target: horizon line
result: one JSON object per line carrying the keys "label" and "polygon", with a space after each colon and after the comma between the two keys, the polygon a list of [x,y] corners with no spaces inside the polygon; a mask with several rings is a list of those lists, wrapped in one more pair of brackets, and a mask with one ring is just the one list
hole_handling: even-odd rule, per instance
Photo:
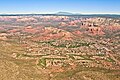
{"label": "horizon line", "polygon": [[[40,13],[36,12],[15,12],[3,13],[0,12],[0,15],[5,15],[14,14],[12,15],[17,14],[56,14],[60,12],[65,12],[67,11],[61,11],[57,12],[44,12]],[[94,13],[84,13],[80,12],[82,13],[74,12],[75,13],[71,12],[67,12],[68,13],[72,13],[73,15],[76,14],[80,15],[78,14],[83,15],[88,15],[101,14],[105,14],[116,15],[120,15],[120,13],[111,13],[107,12],[103,13],[105,12],[101,13],[96,13],[98,12]]]}

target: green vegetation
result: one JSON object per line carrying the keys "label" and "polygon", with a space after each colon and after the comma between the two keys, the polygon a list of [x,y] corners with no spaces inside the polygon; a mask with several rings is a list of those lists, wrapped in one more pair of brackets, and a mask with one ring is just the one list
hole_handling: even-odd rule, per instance
{"label": "green vegetation", "polygon": [[17,54],[16,57],[18,57],[22,54]]}
{"label": "green vegetation", "polygon": [[80,41],[76,42],[72,42],[68,44],[66,43],[68,42],[64,43],[57,43],[57,45],[56,45],[52,43],[57,41],[53,40],[49,40],[51,41],[46,41],[36,42],[39,43],[45,43],[50,45],[51,46],[59,48],[76,48],[84,46],[87,46],[95,44],[96,43],[94,43],[88,42],[90,43],[84,42],[78,42]]}
{"label": "green vegetation", "polygon": [[6,33],[8,32],[4,30],[0,30],[0,33]]}
{"label": "green vegetation", "polygon": [[115,62],[112,58],[108,57],[110,58],[107,58],[107,61],[111,62]]}
{"label": "green vegetation", "polygon": [[57,45],[49,44],[54,47],[59,47],[66,48],[66,45],[64,44]]}
{"label": "green vegetation", "polygon": [[43,56],[48,56],[50,54],[40,55],[35,55],[25,54],[21,54],[22,57],[30,57],[35,58],[39,57],[39,58]]}
{"label": "green vegetation", "polygon": [[91,44],[89,43],[77,43],[79,44],[71,45],[67,48],[75,48],[83,46],[89,46]]}
{"label": "green vegetation", "polygon": [[52,44],[50,43],[55,42],[55,40],[51,40],[47,41],[36,41],[37,43],[41,43]]}
{"label": "green vegetation", "polygon": [[66,58],[46,58],[44,59],[55,60],[66,60]]}
{"label": "green vegetation", "polygon": [[40,63],[36,64],[42,67],[46,67],[46,59],[45,58],[41,58],[40,60],[39,58],[39,62]]}
{"label": "green vegetation", "polygon": [[73,59],[74,60],[75,59],[73,54],[69,54],[69,58]]}
{"label": "green vegetation", "polygon": [[105,56],[105,54],[98,54],[95,56]]}
{"label": "green vegetation", "polygon": [[23,57],[34,57],[32,55],[22,54]]}
{"label": "green vegetation", "polygon": [[63,66],[65,68],[71,66],[67,63],[63,62],[62,68]]}
{"label": "green vegetation", "polygon": [[91,57],[90,56],[82,55],[80,56],[83,58],[85,59],[83,60],[93,60],[89,58]]}

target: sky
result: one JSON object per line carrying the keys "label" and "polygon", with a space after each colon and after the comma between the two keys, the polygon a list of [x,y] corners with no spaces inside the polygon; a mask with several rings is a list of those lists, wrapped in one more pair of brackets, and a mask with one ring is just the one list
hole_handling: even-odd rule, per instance
{"label": "sky", "polygon": [[21,14],[19,13],[26,14],[30,13],[38,14],[36,13],[44,14],[48,13],[49,15],[49,13],[66,12],[78,13],[85,14],[120,14],[120,0],[0,0],[0,14]]}

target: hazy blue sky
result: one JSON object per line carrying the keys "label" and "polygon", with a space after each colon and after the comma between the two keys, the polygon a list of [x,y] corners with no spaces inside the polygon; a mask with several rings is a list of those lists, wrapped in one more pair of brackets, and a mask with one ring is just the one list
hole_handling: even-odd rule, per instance
{"label": "hazy blue sky", "polygon": [[90,13],[119,13],[120,15],[120,0],[0,0],[0,13],[53,13],[61,11],[69,12],[78,13],[87,13],[85,14]]}

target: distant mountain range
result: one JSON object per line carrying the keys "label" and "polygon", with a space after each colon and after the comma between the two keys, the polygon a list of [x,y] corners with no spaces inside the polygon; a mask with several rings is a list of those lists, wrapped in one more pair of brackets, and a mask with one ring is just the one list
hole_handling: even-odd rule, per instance
{"label": "distant mountain range", "polygon": [[[69,12],[68,12],[59,12],[54,14],[59,15],[77,15]],[[80,14],[79,13],[79,15],[80,15]]]}
{"label": "distant mountain range", "polygon": [[55,13],[55,15],[69,15],[67,16],[72,15],[85,16],[120,16],[119,14],[84,14],[76,13],[64,12],[57,12],[59,13]]}
{"label": "distant mountain range", "polygon": [[58,13],[46,14],[0,14],[0,16],[40,16],[38,15],[47,16],[51,15],[56,16],[54,15],[59,16],[82,16],[95,17],[93,16],[102,17],[116,17],[114,18],[119,17],[120,19],[120,14],[76,14],[78,13],[74,14],[76,13],[64,12],[56,12]]}

